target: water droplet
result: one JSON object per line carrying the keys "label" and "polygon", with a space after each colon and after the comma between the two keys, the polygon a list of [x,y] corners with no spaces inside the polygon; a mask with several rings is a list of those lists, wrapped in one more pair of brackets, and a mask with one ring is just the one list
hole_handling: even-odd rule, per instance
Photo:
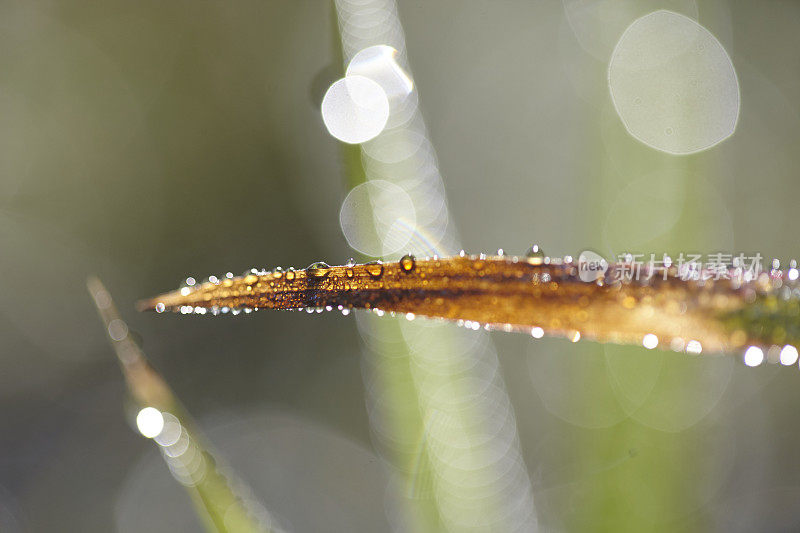
{"label": "water droplet", "polygon": [[184,280],[183,285],[184,286],[191,287],[195,285],[197,283],[196,282],[195,278],[191,277],[188,277]]}
{"label": "water droplet", "polygon": [[690,340],[686,345],[686,352],[693,354],[700,354],[702,351],[702,347],[700,342],[696,340]]}
{"label": "water droplet", "polygon": [[227,272],[225,276],[229,279],[232,279],[234,276],[232,272]]}
{"label": "water droplet", "polygon": [[798,349],[791,345],[785,345],[780,353],[780,363],[787,366],[792,365],[798,361]]}
{"label": "water droplet", "polygon": [[217,276],[212,275],[208,277],[208,281],[211,283],[215,285],[218,285],[220,281],[219,282],[219,278],[217,278]]}
{"label": "water droplet", "polygon": [[643,346],[648,349],[653,349],[657,347],[659,342],[658,338],[655,334],[649,333],[644,336],[642,342]]}
{"label": "water droplet", "polygon": [[466,254],[465,250],[461,249],[459,253],[459,257],[465,257],[466,255]]}
{"label": "water droplet", "polygon": [[165,310],[165,304],[161,302],[158,302],[155,307],[155,311],[158,313],[163,313]]}
{"label": "water droplet", "polygon": [[399,262],[401,269],[405,272],[409,272],[413,270],[415,266],[415,259],[413,255],[406,255],[401,258]]}
{"label": "water droplet", "polygon": [[543,328],[539,327],[534,327],[531,329],[531,333],[532,337],[539,339],[543,337],[544,336],[544,332]]}
{"label": "water droplet", "polygon": [[355,259],[351,257],[347,260],[346,265],[348,267],[352,267],[356,265],[356,263]]}
{"label": "water droplet", "polygon": [[321,262],[315,262],[310,265],[305,269],[309,277],[316,278],[320,279],[326,277],[330,272],[330,267],[327,263]]}
{"label": "water droplet", "polygon": [[750,346],[744,353],[744,363],[748,366],[752,367],[759,366],[764,360],[764,355],[763,350],[758,347],[754,346]]}
{"label": "water droplet", "polygon": [[498,248],[496,254],[498,256],[504,256],[504,250],[502,248]]}
{"label": "water droplet", "polygon": [[293,281],[296,277],[296,273],[294,268],[290,266],[285,275],[287,281]]}
{"label": "water droplet", "polygon": [[276,279],[280,279],[283,275],[283,269],[280,267],[276,267],[273,271],[273,275]]}
{"label": "water droplet", "polygon": [[380,277],[383,273],[384,268],[382,263],[379,261],[373,261],[365,265],[366,269],[370,276],[376,279]]}
{"label": "water droplet", "polygon": [[342,308],[341,311],[342,315],[344,315],[345,316],[350,314],[351,310],[348,308]]}
{"label": "water droplet", "polygon": [[538,265],[543,263],[545,256],[544,252],[538,245],[534,244],[527,250],[526,255],[530,263]]}

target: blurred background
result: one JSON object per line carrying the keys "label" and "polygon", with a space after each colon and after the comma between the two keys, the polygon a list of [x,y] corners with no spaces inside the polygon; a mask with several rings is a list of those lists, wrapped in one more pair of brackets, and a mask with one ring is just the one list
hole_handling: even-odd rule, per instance
{"label": "blurred background", "polygon": [[[279,265],[302,267],[318,259],[341,265],[354,253],[342,233],[339,211],[348,192],[347,155],[324,126],[319,107],[326,89],[344,73],[335,7],[329,2],[265,0],[217,3],[2,1],[0,13],[0,531],[195,531],[200,527],[184,490],[173,480],[153,444],[136,433],[125,410],[125,383],[84,284],[90,273],[102,277],[144,350],[218,450],[283,526],[294,531],[403,531],[392,502],[387,459],[375,444],[362,359],[364,330],[351,315],[266,312],[238,317],[137,314],[133,302],[175,287],[185,278]],[[552,256],[575,255],[588,248],[612,258],[618,253],[743,252],[787,261],[800,254],[796,236],[800,127],[800,3],[708,0],[436,2],[402,0],[396,8],[405,32],[404,49],[446,192],[449,212],[466,251],[522,253],[535,242]],[[541,530],[790,531],[800,529],[800,465],[796,453],[800,428],[791,403],[797,396],[798,368],[766,365],[750,370],[738,360],[492,333],[501,394],[509,399],[514,461]],[[677,156],[632,138],[609,92],[608,68],[615,45],[632,21],[660,8],[682,13],[712,33],[735,69],[740,99],[735,133],[708,150]],[[445,530],[468,530],[447,520],[448,509],[441,510]]]}

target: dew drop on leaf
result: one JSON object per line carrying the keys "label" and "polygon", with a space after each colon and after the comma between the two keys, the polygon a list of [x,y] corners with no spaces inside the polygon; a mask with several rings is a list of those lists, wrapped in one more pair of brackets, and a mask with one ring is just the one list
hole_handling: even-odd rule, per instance
{"label": "dew drop on leaf", "polygon": [[327,263],[323,262],[315,262],[310,265],[305,269],[309,277],[318,279],[326,277],[330,272],[330,267]]}
{"label": "dew drop on leaf", "polygon": [[415,260],[414,256],[410,255],[406,255],[401,258],[399,262],[401,269],[405,272],[409,272],[413,270],[415,266]]}
{"label": "dew drop on leaf", "polygon": [[527,250],[526,255],[530,262],[534,264],[541,264],[544,260],[545,255],[542,249],[538,245],[534,244]]}
{"label": "dew drop on leaf", "polygon": [[383,275],[384,268],[382,263],[378,261],[374,261],[366,264],[366,269],[370,276],[376,279],[381,277],[382,273]]}

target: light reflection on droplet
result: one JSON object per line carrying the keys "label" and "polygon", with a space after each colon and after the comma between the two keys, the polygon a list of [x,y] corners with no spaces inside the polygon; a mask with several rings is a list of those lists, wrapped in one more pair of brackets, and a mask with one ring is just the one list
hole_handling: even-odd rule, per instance
{"label": "light reflection on droplet", "polygon": [[351,247],[366,255],[375,256],[382,256],[394,253],[406,247],[416,228],[416,212],[413,202],[403,189],[389,182],[380,180],[372,180],[353,188],[343,202],[340,212],[340,224],[344,235]]}
{"label": "light reflection on droplet", "polygon": [[762,349],[758,347],[754,346],[750,346],[744,353],[744,363],[748,366],[753,367],[758,366],[763,363],[764,359],[764,354]]}
{"label": "light reflection on droplet", "polygon": [[646,334],[643,338],[642,344],[645,348],[649,349],[653,349],[657,347],[659,342],[658,337],[654,334]]}
{"label": "light reflection on droplet", "polygon": [[375,137],[383,131],[389,116],[389,103],[386,95],[382,88],[374,81],[362,76],[349,76],[333,83],[324,96],[321,106],[322,117],[326,127],[331,135],[341,141],[352,144],[362,143]]}
{"label": "light reflection on droplet", "polygon": [[153,407],[145,407],[139,411],[136,417],[136,424],[139,431],[142,435],[148,438],[154,438],[158,436],[164,427],[164,419],[161,412],[157,409]]}
{"label": "light reflection on droplet", "polygon": [[795,364],[798,360],[798,352],[797,348],[791,345],[787,345],[783,347],[780,353],[780,363],[787,366]]}
{"label": "light reflection on droplet", "polygon": [[674,154],[689,154],[710,148],[733,134],[738,119],[740,102],[738,80],[730,57],[716,38],[706,29],[690,18],[668,11],[661,10],[642,17],[633,22],[621,37],[613,52],[608,71],[609,87],[615,108],[626,128],[633,137],[652,148]]}
{"label": "light reflection on droplet", "polygon": [[702,351],[702,347],[700,342],[696,340],[690,340],[686,345],[686,352],[692,354],[700,354]]}

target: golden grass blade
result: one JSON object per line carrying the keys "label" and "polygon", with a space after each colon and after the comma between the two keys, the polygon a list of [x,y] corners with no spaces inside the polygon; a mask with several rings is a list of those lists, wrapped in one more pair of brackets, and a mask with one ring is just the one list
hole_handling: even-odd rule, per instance
{"label": "golden grass blade", "polygon": [[464,256],[418,259],[407,256],[396,262],[331,266],[318,262],[302,270],[252,271],[244,276],[215,279],[140,302],[140,310],[209,314],[249,312],[260,309],[365,309],[458,321],[462,326],[565,337],[575,341],[582,338],[600,341],[666,348],[693,353],[739,353],[750,345],[765,351],[797,346],[800,336],[800,285],[779,271],[763,272],[752,281],[742,282],[732,279],[685,280],[674,266],[650,276],[644,271],[644,280],[617,278],[618,266],[613,264],[592,282],[582,281],[575,263],[542,257]]}

